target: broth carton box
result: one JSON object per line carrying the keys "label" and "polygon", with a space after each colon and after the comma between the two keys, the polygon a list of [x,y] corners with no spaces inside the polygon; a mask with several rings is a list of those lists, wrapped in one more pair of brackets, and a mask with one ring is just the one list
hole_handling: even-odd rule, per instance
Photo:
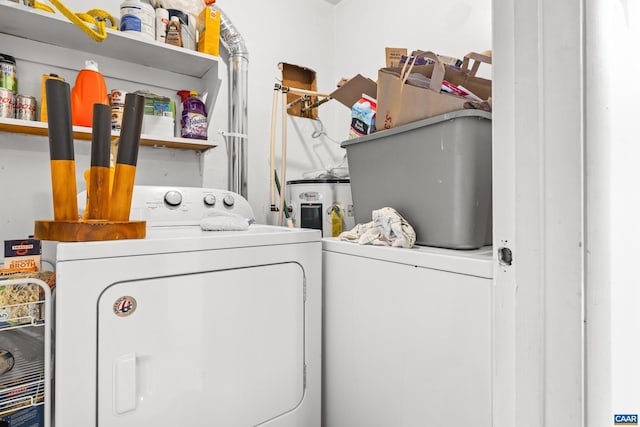
{"label": "broth carton box", "polygon": [[375,124],[377,104],[375,99],[363,93],[362,96],[352,107],[352,119],[349,134],[349,138],[353,138],[365,136],[375,131]]}
{"label": "broth carton box", "polygon": [[41,241],[33,239],[25,239],[21,240],[9,240],[5,241],[4,260],[4,264],[3,268],[7,270],[18,271],[37,271],[41,270]]}

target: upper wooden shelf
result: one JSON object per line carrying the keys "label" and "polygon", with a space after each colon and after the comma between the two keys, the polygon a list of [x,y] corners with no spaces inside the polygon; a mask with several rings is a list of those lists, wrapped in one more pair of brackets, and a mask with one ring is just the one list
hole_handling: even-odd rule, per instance
{"label": "upper wooden shelf", "polygon": [[[141,134],[140,145],[156,147],[163,147],[201,151],[216,147],[214,144],[210,144],[204,140],[181,138],[174,137],[170,138]],[[48,136],[48,124],[45,122],[20,120],[21,119],[0,118],[0,131],[5,132],[18,133],[41,136]],[[74,126],[73,131],[74,139],[85,140],[91,140],[92,136],[92,129],[87,127]],[[112,132],[112,139],[119,138],[119,132]]]}
{"label": "upper wooden shelf", "polygon": [[39,42],[103,56],[194,77],[201,78],[210,70],[218,67],[218,58],[213,56],[151,40],[141,38],[127,33],[108,29],[108,37],[103,42],[96,42],[87,35],[78,27],[58,12],[54,14],[28,7],[6,0],[0,0],[0,32],[14,36]]}

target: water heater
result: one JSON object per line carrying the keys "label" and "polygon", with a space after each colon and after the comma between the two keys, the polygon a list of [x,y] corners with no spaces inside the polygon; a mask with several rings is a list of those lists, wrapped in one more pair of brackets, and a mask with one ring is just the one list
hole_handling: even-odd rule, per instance
{"label": "water heater", "polygon": [[291,180],[287,182],[288,200],[293,209],[292,216],[296,227],[317,229],[322,231],[322,237],[336,237],[343,231],[352,229],[355,225],[355,220],[353,214],[353,206],[351,194],[350,180],[346,178],[318,178],[312,179]]}

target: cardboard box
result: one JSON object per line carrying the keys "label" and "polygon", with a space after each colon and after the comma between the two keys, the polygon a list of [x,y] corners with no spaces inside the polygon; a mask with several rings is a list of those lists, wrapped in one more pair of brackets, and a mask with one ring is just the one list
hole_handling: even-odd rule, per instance
{"label": "cardboard box", "polygon": [[197,23],[198,34],[197,51],[215,56],[219,56],[220,24],[221,13],[208,5],[202,10],[198,16]]}
{"label": "cardboard box", "polygon": [[40,427],[44,426],[44,408],[42,404],[37,406],[30,406],[7,415],[0,418],[0,422],[3,422],[10,427]]}
{"label": "cardboard box", "polygon": [[[491,98],[491,80],[476,77],[474,73],[465,68],[461,69],[445,66],[433,52],[419,52],[419,55],[431,59],[434,63],[429,65],[388,68],[379,69],[377,92],[378,110],[376,126],[376,130],[388,129],[404,124],[450,112],[464,109],[464,105],[469,99],[454,94],[441,92],[443,80],[455,85],[461,85],[483,100]],[[413,83],[412,80],[425,82],[424,85]],[[486,61],[490,61],[490,57],[484,57]]]}
{"label": "cardboard box", "polygon": [[330,97],[338,101],[349,108],[351,108],[362,96],[364,94],[372,98],[376,98],[377,94],[377,85],[374,81],[359,74],[354,77],[339,85],[339,87],[330,94]]}
{"label": "cardboard box", "polygon": [[155,135],[163,137],[173,137],[175,132],[175,122],[172,117],[152,115],[148,115],[144,114],[143,119],[141,133],[147,135]]}
{"label": "cardboard box", "polygon": [[386,65],[387,68],[392,67],[396,67],[400,66],[400,61],[402,57],[407,55],[407,48],[391,48],[387,47],[386,49],[385,47]]}
{"label": "cardboard box", "polygon": [[[309,68],[286,63],[279,63],[279,67],[282,72],[282,85],[286,87],[295,88],[310,91],[317,92],[316,72]],[[286,110],[288,114],[294,116],[317,119],[317,108],[313,108],[303,111],[304,103],[297,103]],[[287,105],[301,98],[301,95],[287,92]],[[318,96],[311,96],[309,104],[315,104],[318,100]]]}
{"label": "cardboard box", "polygon": [[376,111],[376,100],[373,98],[363,94],[361,99],[352,106],[352,119],[349,134],[349,138],[361,137],[372,133],[375,129]]}
{"label": "cardboard box", "polygon": [[141,133],[149,135],[154,135],[166,137],[173,137],[175,134],[175,103],[170,98],[144,91],[135,92],[145,96],[144,112]]}
{"label": "cardboard box", "polygon": [[30,239],[25,239],[21,240],[9,240],[5,241],[4,260],[4,269],[13,270],[21,270],[26,271],[35,269],[37,271],[41,269],[41,244],[40,240]]}
{"label": "cardboard box", "polygon": [[[441,63],[450,66],[457,68],[461,68],[463,64],[463,60],[454,57],[437,54],[437,56]],[[411,56],[402,55],[400,59],[399,64],[393,66],[400,66],[404,65],[407,61],[412,59],[416,53],[413,51]],[[434,63],[432,60],[425,58],[418,58],[415,63],[415,65],[426,65]]]}

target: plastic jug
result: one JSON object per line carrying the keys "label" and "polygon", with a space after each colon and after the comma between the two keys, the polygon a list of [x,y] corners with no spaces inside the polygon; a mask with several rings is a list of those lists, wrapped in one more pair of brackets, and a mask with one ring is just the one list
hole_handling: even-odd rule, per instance
{"label": "plastic jug", "polygon": [[205,105],[198,97],[198,93],[192,90],[190,91],[182,90],[177,92],[183,103],[183,109],[181,119],[181,136],[184,138],[207,139],[207,117]]}
{"label": "plastic jug", "polygon": [[102,104],[109,105],[106,83],[101,73],[99,72],[97,63],[92,60],[86,60],[84,69],[80,70],[76,78],[75,84],[71,91],[72,125],[91,127],[93,119],[93,105],[97,103]]}

